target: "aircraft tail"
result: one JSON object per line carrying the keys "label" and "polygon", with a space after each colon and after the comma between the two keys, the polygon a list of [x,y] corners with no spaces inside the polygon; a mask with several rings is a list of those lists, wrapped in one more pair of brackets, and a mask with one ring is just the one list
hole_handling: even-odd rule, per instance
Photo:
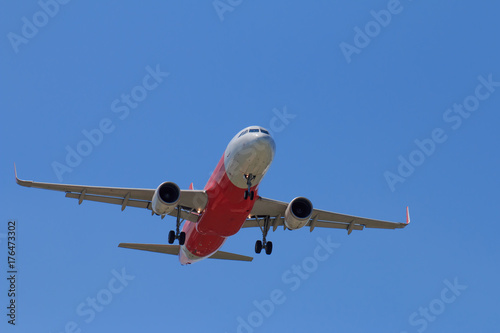
{"label": "aircraft tail", "polygon": [[117,246],[124,248],[126,248],[147,251],[161,253],[174,255],[178,255],[179,254],[180,246],[178,245],[170,245],[152,244],[148,244],[128,243],[121,243]]}
{"label": "aircraft tail", "polygon": [[210,259],[218,259],[227,260],[246,261],[252,261],[253,257],[246,256],[228,252],[220,251],[218,251],[208,258]]}
{"label": "aircraft tail", "polygon": [[[147,244],[128,243],[121,243],[117,246],[124,248],[140,250],[161,253],[174,255],[178,255],[180,250],[180,245]],[[254,259],[251,257],[222,251],[218,251],[208,258],[210,259],[234,260],[239,261],[251,261]]]}

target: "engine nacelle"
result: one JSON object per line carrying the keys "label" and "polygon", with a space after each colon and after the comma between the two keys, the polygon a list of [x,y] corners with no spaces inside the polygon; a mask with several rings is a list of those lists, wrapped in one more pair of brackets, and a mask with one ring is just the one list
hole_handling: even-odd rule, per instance
{"label": "engine nacelle", "polygon": [[305,226],[309,220],[312,214],[313,210],[313,206],[311,202],[307,198],[301,197],[297,197],[291,201],[287,208],[285,212],[284,223],[287,228],[292,230],[299,229]]}
{"label": "engine nacelle", "polygon": [[164,215],[169,213],[174,210],[180,198],[181,191],[177,184],[170,182],[164,182],[156,189],[154,194],[152,202],[152,208],[153,212],[159,215]]}

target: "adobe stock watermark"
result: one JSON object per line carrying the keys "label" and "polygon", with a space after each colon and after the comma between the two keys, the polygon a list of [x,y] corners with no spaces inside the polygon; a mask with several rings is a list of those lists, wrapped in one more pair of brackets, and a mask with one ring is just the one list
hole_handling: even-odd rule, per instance
{"label": "adobe stock watermark", "polygon": [[[84,138],[78,142],[75,146],[65,145],[66,155],[64,162],[54,161],[51,164],[53,170],[59,181],[63,182],[63,175],[71,172],[82,163],[84,158],[89,156],[93,151],[97,147],[102,143],[105,137],[116,129],[116,122],[110,118],[106,117],[100,120],[95,128],[89,130],[84,129],[80,132]],[[145,100],[150,92],[156,89],[170,73],[164,72],[160,69],[160,65],[156,65],[154,69],[149,66],[145,67],[146,73],[142,79],[141,83],[133,87],[128,94],[123,92],[120,97],[113,100],[110,105],[111,112],[122,121],[129,117],[131,110],[137,109],[141,102]]]}
{"label": "adobe stock watermark", "polygon": [[283,132],[288,126],[297,116],[296,114],[288,113],[287,106],[283,106],[282,110],[276,109],[278,108],[273,108],[272,113],[274,114],[270,120],[268,128],[267,128],[272,136],[277,133]]}
{"label": "adobe stock watermark", "polygon": [[96,294],[88,297],[77,306],[75,311],[80,320],[72,320],[67,322],[64,326],[64,330],[59,332],[66,333],[82,333],[82,319],[85,324],[89,324],[94,321],[98,313],[103,312],[107,306],[109,306],[118,294],[122,293],[129,284],[129,282],[135,279],[135,276],[127,274],[124,267],[120,272],[114,269],[110,272],[113,276],[108,282],[106,286],[98,291]]}
{"label": "adobe stock watermark", "polygon": [[[410,314],[408,320],[410,325],[415,328],[418,333],[423,333],[431,323],[436,321],[439,316],[443,314],[447,307],[456,301],[457,299],[468,286],[460,284],[456,276],[451,283],[447,278],[442,282],[445,286],[441,291],[438,297],[430,301],[428,305],[423,307],[422,306],[416,311]],[[401,333],[408,333],[408,331],[401,331]]]}
{"label": "adobe stock watermark", "polygon": [[236,8],[242,4],[243,0],[213,0],[212,4],[221,22],[223,22],[225,18],[224,16],[226,12],[233,12]]}
{"label": "adobe stock watermark", "polygon": [[[431,131],[430,136],[421,140],[417,139],[414,140],[416,148],[406,156],[400,155],[398,157],[399,164],[396,169],[397,172],[385,171],[383,175],[391,191],[394,192],[398,183],[404,183],[415,171],[420,166],[431,156],[436,152],[438,145],[447,141],[448,137],[445,129],[438,127]],[[479,109],[481,103],[488,99],[495,92],[497,87],[500,87],[500,82],[493,80],[492,73],[485,77],[481,75],[477,77],[479,83],[474,90],[474,93],[465,97],[462,103],[454,103],[453,106],[445,110],[442,117],[445,123],[450,126],[453,131],[458,130],[462,125],[464,120],[468,119],[473,113]]]}
{"label": "adobe stock watermark", "polygon": [[237,322],[236,333],[252,333],[264,324],[265,320],[271,317],[275,312],[278,306],[284,304],[287,300],[287,293],[298,290],[304,282],[308,280],[312,274],[316,272],[321,263],[329,259],[336,249],[340,248],[340,244],[332,242],[329,235],[326,240],[320,237],[317,238],[317,245],[314,249],[311,256],[305,257],[301,263],[293,265],[282,274],[281,279],[283,287],[274,289],[269,293],[269,297],[263,300],[254,300],[252,303],[254,310],[244,316],[238,316],[236,319]]}
{"label": "adobe stock watermark", "polygon": [[366,48],[371,42],[375,38],[380,34],[382,30],[390,25],[394,16],[402,13],[404,8],[400,1],[401,0],[389,0],[386,5],[386,9],[377,10],[371,10],[370,14],[373,19],[366,23],[363,28],[356,26],[353,29],[355,34],[354,35],[352,44],[342,41],[339,45],[341,51],[345,58],[347,63],[351,63],[353,54],[360,54],[362,50]]}
{"label": "adobe stock watermark", "polygon": [[68,4],[71,0],[39,0],[37,3],[40,8],[41,9],[37,11],[29,18],[25,16],[21,17],[22,25],[20,30],[20,34],[12,32],[7,32],[7,37],[16,55],[19,51],[19,47],[23,44],[26,44],[36,36],[39,32],[39,30],[46,26],[52,18],[54,18],[59,12],[62,7],[60,6]]}

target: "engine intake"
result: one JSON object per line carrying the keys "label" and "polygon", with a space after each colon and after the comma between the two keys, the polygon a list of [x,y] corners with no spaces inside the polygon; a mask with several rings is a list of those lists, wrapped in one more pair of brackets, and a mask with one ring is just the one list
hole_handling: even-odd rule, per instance
{"label": "engine intake", "polygon": [[154,194],[152,202],[152,208],[153,212],[159,215],[164,215],[169,213],[174,210],[180,198],[181,191],[177,184],[170,182],[164,182],[156,189]]}
{"label": "engine intake", "polygon": [[292,230],[299,229],[305,226],[309,220],[312,214],[313,210],[313,206],[310,200],[306,198],[302,197],[297,197],[291,201],[287,208],[285,212],[285,218],[284,222],[286,227]]}

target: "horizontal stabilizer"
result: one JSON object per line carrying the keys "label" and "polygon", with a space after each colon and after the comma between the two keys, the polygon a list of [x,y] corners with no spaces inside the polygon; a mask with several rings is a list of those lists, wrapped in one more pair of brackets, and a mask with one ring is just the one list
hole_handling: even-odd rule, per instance
{"label": "horizontal stabilizer", "polygon": [[117,246],[124,248],[126,248],[146,251],[162,253],[174,255],[178,255],[179,254],[180,246],[178,245],[173,245],[151,244],[146,244],[126,243],[121,243]]}
{"label": "horizontal stabilizer", "polygon": [[219,259],[228,260],[247,261],[252,261],[253,257],[246,256],[227,252],[222,251],[218,251],[208,258],[210,259]]}
{"label": "horizontal stabilizer", "polygon": [[[180,250],[180,245],[147,244],[126,243],[121,243],[117,246],[125,248],[140,250],[161,253],[174,255],[178,255]],[[246,256],[227,252],[222,251],[218,251],[208,258],[210,259],[234,260],[239,261],[252,261],[253,257]]]}

